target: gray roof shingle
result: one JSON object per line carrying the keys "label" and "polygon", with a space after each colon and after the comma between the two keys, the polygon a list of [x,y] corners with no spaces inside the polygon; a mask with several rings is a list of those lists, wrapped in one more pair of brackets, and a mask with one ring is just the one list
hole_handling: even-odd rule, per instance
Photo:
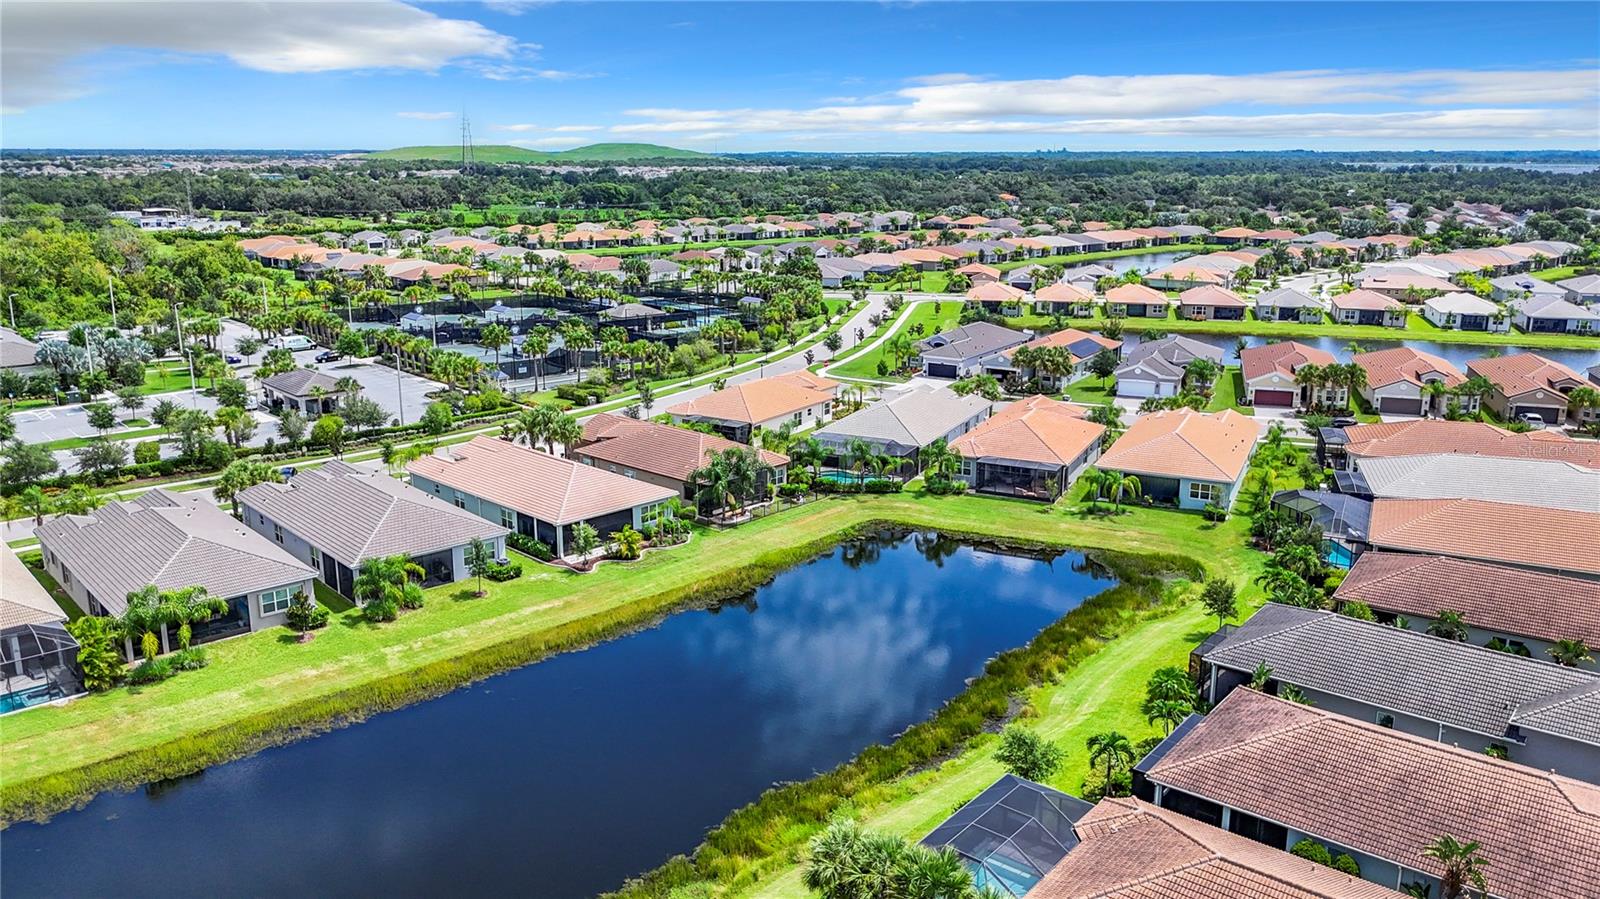
{"label": "gray roof shingle", "polygon": [[331,395],[339,392],[336,379],[318,370],[307,368],[297,368],[289,371],[273,375],[263,380],[263,386],[284,394],[299,397],[310,396],[312,390],[319,387],[326,393]]}
{"label": "gray roof shingle", "polygon": [[1207,662],[1246,673],[1265,662],[1280,681],[1496,738],[1503,738],[1525,705],[1537,711],[1541,730],[1565,738],[1600,743],[1600,724],[1562,713],[1563,706],[1536,705],[1573,689],[1600,690],[1600,675],[1333,613],[1268,603],[1206,656]]}

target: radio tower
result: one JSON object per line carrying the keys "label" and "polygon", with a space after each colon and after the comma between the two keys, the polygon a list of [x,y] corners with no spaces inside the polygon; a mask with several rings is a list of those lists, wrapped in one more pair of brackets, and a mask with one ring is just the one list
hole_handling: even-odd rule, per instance
{"label": "radio tower", "polygon": [[475,162],[469,118],[463,113],[461,121],[461,163],[463,173],[469,173]]}

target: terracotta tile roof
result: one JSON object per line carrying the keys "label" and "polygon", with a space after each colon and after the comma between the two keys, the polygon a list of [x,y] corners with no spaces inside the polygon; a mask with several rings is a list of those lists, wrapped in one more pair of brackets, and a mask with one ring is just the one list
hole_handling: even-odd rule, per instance
{"label": "terracotta tile roof", "polygon": [[1245,308],[1248,304],[1233,291],[1210,285],[1203,285],[1183,291],[1179,297],[1180,303],[1187,305],[1194,305],[1239,308]]}
{"label": "terracotta tile roof", "polygon": [[1292,378],[1296,370],[1308,364],[1323,366],[1334,364],[1337,360],[1328,352],[1292,340],[1246,348],[1240,353],[1242,376],[1247,382],[1276,371]]}
{"label": "terracotta tile roof", "polygon": [[0,581],[4,586],[4,595],[0,597],[0,628],[8,628],[21,625],[65,622],[66,615],[45,588],[9,546],[0,546]]}
{"label": "terracotta tile roof", "polygon": [[1125,284],[1110,289],[1105,292],[1105,296],[1108,301],[1126,304],[1142,304],[1169,303],[1169,298],[1162,292],[1141,284]]}
{"label": "terracotta tile roof", "polygon": [[1600,442],[1573,440],[1554,430],[1513,433],[1487,423],[1420,419],[1411,421],[1362,425],[1345,428],[1346,452],[1351,457],[1405,456],[1444,453],[1458,453],[1497,457],[1559,460],[1589,468],[1600,468]]}
{"label": "terracotta tile roof", "polygon": [[1470,499],[1378,499],[1373,502],[1369,539],[1373,547],[1445,555],[1461,558],[1539,568],[1556,572],[1600,576],[1600,515]]}
{"label": "terracotta tile roof", "polygon": [[1374,609],[1411,616],[1432,618],[1445,608],[1459,611],[1468,623],[1479,628],[1551,642],[1573,638],[1600,649],[1600,584],[1592,581],[1439,556],[1371,551],[1360,555],[1335,593],[1337,600],[1365,602]]}
{"label": "terracotta tile roof", "polygon": [[725,421],[753,425],[798,412],[808,407],[831,401],[834,396],[832,390],[812,386],[806,378],[784,375],[727,386],[722,390],[709,393],[698,398],[670,406],[667,411],[673,415]]}
{"label": "terracotta tile roof", "polygon": [[1206,268],[1179,263],[1162,268],[1145,276],[1147,278],[1156,278],[1173,280],[1207,282],[1207,286],[1220,284],[1227,279],[1221,272]]}
{"label": "terracotta tile roof", "polygon": [[1001,302],[1019,298],[1025,295],[1025,291],[1002,282],[995,281],[985,283],[971,288],[966,293],[967,299],[979,302]]}
{"label": "terracotta tile roof", "polygon": [[1262,231],[1255,235],[1256,237],[1274,240],[1289,240],[1301,236],[1295,231],[1284,229],[1272,229],[1270,230]]}
{"label": "terracotta tile roof", "polygon": [[1080,350],[1087,350],[1091,343],[1095,348],[1086,355],[1071,353],[1075,364],[1090,357],[1102,349],[1119,350],[1123,342],[1102,335],[1073,328],[1066,328],[1031,340],[1025,346],[1035,349],[1049,347],[1071,348],[1078,344]]}
{"label": "terracotta tile roof", "polygon": [[1256,236],[1260,233],[1252,229],[1244,227],[1234,227],[1215,232],[1213,237],[1230,238],[1243,238]]}
{"label": "terracotta tile roof", "polygon": [[[600,413],[590,418],[584,425],[584,444],[577,449],[577,454],[685,482],[693,472],[706,464],[711,454],[733,448],[750,448],[720,436],[653,422],[637,420],[609,413]],[[788,456],[763,450],[755,450],[763,461],[775,467],[789,464]]]}
{"label": "terracotta tile roof", "polygon": [[1404,308],[1404,303],[1370,289],[1356,289],[1346,293],[1334,295],[1330,301],[1335,309],[1347,309],[1361,311],[1379,311]]}
{"label": "terracotta tile roof", "polygon": [[677,496],[674,490],[600,470],[593,467],[491,437],[479,436],[464,444],[440,449],[448,458],[437,454],[417,459],[407,467],[410,472],[455,489],[522,512],[552,525],[565,525]]}
{"label": "terracotta tile roof", "polygon": [[1100,468],[1145,475],[1191,478],[1220,482],[1234,482],[1242,476],[1258,436],[1258,429],[1252,419],[1231,410],[1215,413],[1202,413],[1189,410],[1168,410],[1140,416],[1097,462]]}
{"label": "terracotta tile roof", "polygon": [[1061,281],[1035,291],[1035,297],[1039,300],[1057,302],[1084,302],[1093,300],[1093,292],[1075,284]]}
{"label": "terracotta tile roof", "polygon": [[[1450,292],[1457,290],[1456,285],[1446,280],[1431,276],[1414,273],[1395,272],[1386,274],[1370,275],[1361,278],[1359,283],[1362,288],[1370,289],[1403,290],[1409,286],[1421,290]],[[1335,302],[1340,299],[1336,295]]]}
{"label": "terracotta tile roof", "polygon": [[1357,354],[1351,360],[1365,370],[1369,387],[1376,388],[1400,382],[1406,382],[1420,386],[1424,375],[1436,373],[1446,386],[1455,386],[1466,380],[1461,372],[1443,358],[1405,346],[1390,349]]}
{"label": "terracotta tile roof", "polygon": [[1079,844],[1027,894],[1033,899],[1223,899],[1227,897],[1258,899],[1389,899],[1402,894],[1131,797],[1103,800],[1076,823]]}
{"label": "terracotta tile roof", "polygon": [[978,275],[983,275],[997,279],[1000,275],[1000,270],[994,267],[978,263],[971,263],[956,269],[955,273],[969,276]]}
{"label": "terracotta tile roof", "polygon": [[1586,383],[1585,378],[1568,366],[1534,353],[1516,353],[1497,357],[1489,357],[1472,360],[1467,363],[1468,372],[1478,374],[1493,382],[1506,396],[1515,396],[1541,389],[1559,392],[1559,385],[1569,389]]}
{"label": "terracotta tile roof", "polygon": [[1083,419],[1084,409],[1041,396],[1035,396],[1006,407],[970,431],[951,442],[951,449],[968,458],[1023,461],[1053,466],[1067,466],[1103,437],[1105,426]]}
{"label": "terracotta tile roof", "polygon": [[1480,842],[1491,864],[1490,883],[1496,896],[1584,899],[1600,880],[1600,787],[1289,702],[1246,689],[1236,689],[1150,768],[1148,775],[1155,783],[1216,801],[1346,847],[1437,876],[1441,870],[1421,852],[1442,834]]}

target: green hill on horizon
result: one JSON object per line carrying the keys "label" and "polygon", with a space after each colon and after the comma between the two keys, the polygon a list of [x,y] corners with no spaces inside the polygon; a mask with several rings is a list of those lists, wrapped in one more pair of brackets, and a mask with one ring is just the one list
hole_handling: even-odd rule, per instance
{"label": "green hill on horizon", "polygon": [[[561,151],[538,151],[510,145],[480,145],[473,148],[474,159],[481,163],[567,163],[713,159],[712,154],[645,143],[599,143]],[[441,145],[403,147],[366,154],[367,158],[380,159],[459,161],[461,154],[460,146]]]}

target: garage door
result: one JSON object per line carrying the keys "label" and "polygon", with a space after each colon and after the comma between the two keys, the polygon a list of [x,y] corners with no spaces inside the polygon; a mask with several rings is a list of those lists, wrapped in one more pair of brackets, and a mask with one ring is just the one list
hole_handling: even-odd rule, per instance
{"label": "garage door", "polygon": [[1559,419],[1559,410],[1551,407],[1527,406],[1515,406],[1513,410],[1513,417],[1519,417],[1524,414],[1531,413],[1540,416],[1548,424],[1555,424]]}
{"label": "garage door", "polygon": [[1422,398],[1391,397],[1379,397],[1378,411],[1382,413],[1420,415],[1422,410]]}
{"label": "garage door", "polygon": [[929,364],[926,368],[926,374],[931,377],[946,378],[954,379],[958,378],[956,366],[949,364]]}
{"label": "garage door", "polygon": [[1158,395],[1156,382],[1148,380],[1126,379],[1118,379],[1116,383],[1116,395],[1125,397],[1144,398]]}
{"label": "garage door", "polygon": [[1293,405],[1294,399],[1294,392],[1289,390],[1259,390],[1254,393],[1254,406],[1269,406],[1288,407]]}

